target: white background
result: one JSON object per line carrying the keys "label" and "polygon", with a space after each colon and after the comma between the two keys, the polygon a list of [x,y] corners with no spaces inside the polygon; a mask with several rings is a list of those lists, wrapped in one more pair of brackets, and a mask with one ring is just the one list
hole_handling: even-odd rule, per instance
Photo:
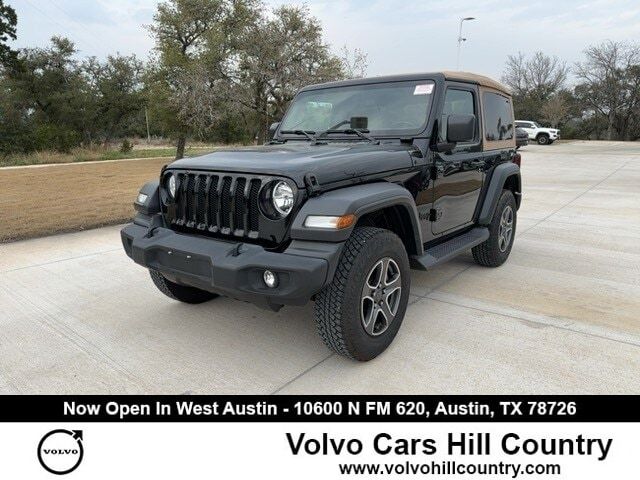
{"label": "white background", "polygon": [[[639,478],[638,460],[640,456],[639,428],[637,424],[513,424],[454,423],[446,424],[422,423],[405,424],[309,423],[145,423],[26,423],[2,424],[0,440],[1,478],[20,479],[72,478],[77,479],[235,479],[295,479],[368,478],[340,476],[338,463],[396,463],[408,461],[419,463],[447,460],[462,462],[558,463],[562,466],[562,475],[539,477],[568,479]],[[502,435],[511,432],[519,433],[520,437],[573,438],[580,434],[586,437],[613,438],[613,443],[606,461],[598,461],[596,456],[510,456],[501,454],[500,443]],[[36,455],[37,445],[43,435],[56,428],[81,429],[84,433],[84,458],[77,470],[63,477],[52,475],[41,468]],[[323,431],[338,437],[362,439],[365,447],[361,455],[322,456],[291,455],[285,432],[322,436]],[[376,455],[371,447],[374,435],[385,431],[395,437],[435,438],[438,442],[438,454],[410,456]],[[492,432],[492,456],[446,456],[446,440],[448,432]],[[485,478],[489,477],[450,476],[437,478]],[[408,475],[387,478],[413,478]],[[520,476],[531,479],[535,476]]]}

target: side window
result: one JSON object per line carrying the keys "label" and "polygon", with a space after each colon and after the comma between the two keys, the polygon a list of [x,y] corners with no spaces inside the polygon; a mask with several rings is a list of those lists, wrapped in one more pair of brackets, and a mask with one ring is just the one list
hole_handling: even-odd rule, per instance
{"label": "side window", "polygon": [[476,114],[473,93],[467,90],[461,90],[450,88],[446,91],[440,124],[440,136],[443,141],[446,141],[447,135],[447,117],[451,114]]}
{"label": "side window", "polygon": [[530,125],[524,122],[516,122],[516,127],[521,128],[529,128],[530,126]]}
{"label": "side window", "polygon": [[485,140],[490,141],[500,141],[513,139],[514,133],[511,102],[508,98],[499,94],[486,91],[483,95]]}

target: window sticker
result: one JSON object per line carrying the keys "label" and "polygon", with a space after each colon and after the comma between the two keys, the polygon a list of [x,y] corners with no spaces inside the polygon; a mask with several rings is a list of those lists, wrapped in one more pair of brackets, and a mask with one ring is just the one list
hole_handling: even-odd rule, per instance
{"label": "window sticker", "polygon": [[432,93],[434,84],[421,84],[423,85],[418,85],[416,86],[414,91],[414,95],[429,95]]}

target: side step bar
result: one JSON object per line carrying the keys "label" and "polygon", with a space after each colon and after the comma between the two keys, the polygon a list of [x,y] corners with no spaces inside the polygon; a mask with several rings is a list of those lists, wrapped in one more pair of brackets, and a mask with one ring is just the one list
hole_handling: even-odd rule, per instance
{"label": "side step bar", "polygon": [[482,227],[477,227],[464,234],[460,235],[426,250],[422,256],[414,255],[410,257],[411,268],[422,270],[427,270],[447,261],[469,249],[482,243],[488,239],[490,234],[488,228]]}

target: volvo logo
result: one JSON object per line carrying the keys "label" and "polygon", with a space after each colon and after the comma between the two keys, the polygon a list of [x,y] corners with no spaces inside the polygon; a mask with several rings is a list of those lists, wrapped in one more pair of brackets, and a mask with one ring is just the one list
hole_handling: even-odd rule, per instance
{"label": "volvo logo", "polygon": [[79,430],[56,429],[49,432],[40,440],[37,451],[38,459],[44,469],[53,474],[62,475],[70,473],[76,469],[82,461],[84,452],[83,447],[83,432]]}

